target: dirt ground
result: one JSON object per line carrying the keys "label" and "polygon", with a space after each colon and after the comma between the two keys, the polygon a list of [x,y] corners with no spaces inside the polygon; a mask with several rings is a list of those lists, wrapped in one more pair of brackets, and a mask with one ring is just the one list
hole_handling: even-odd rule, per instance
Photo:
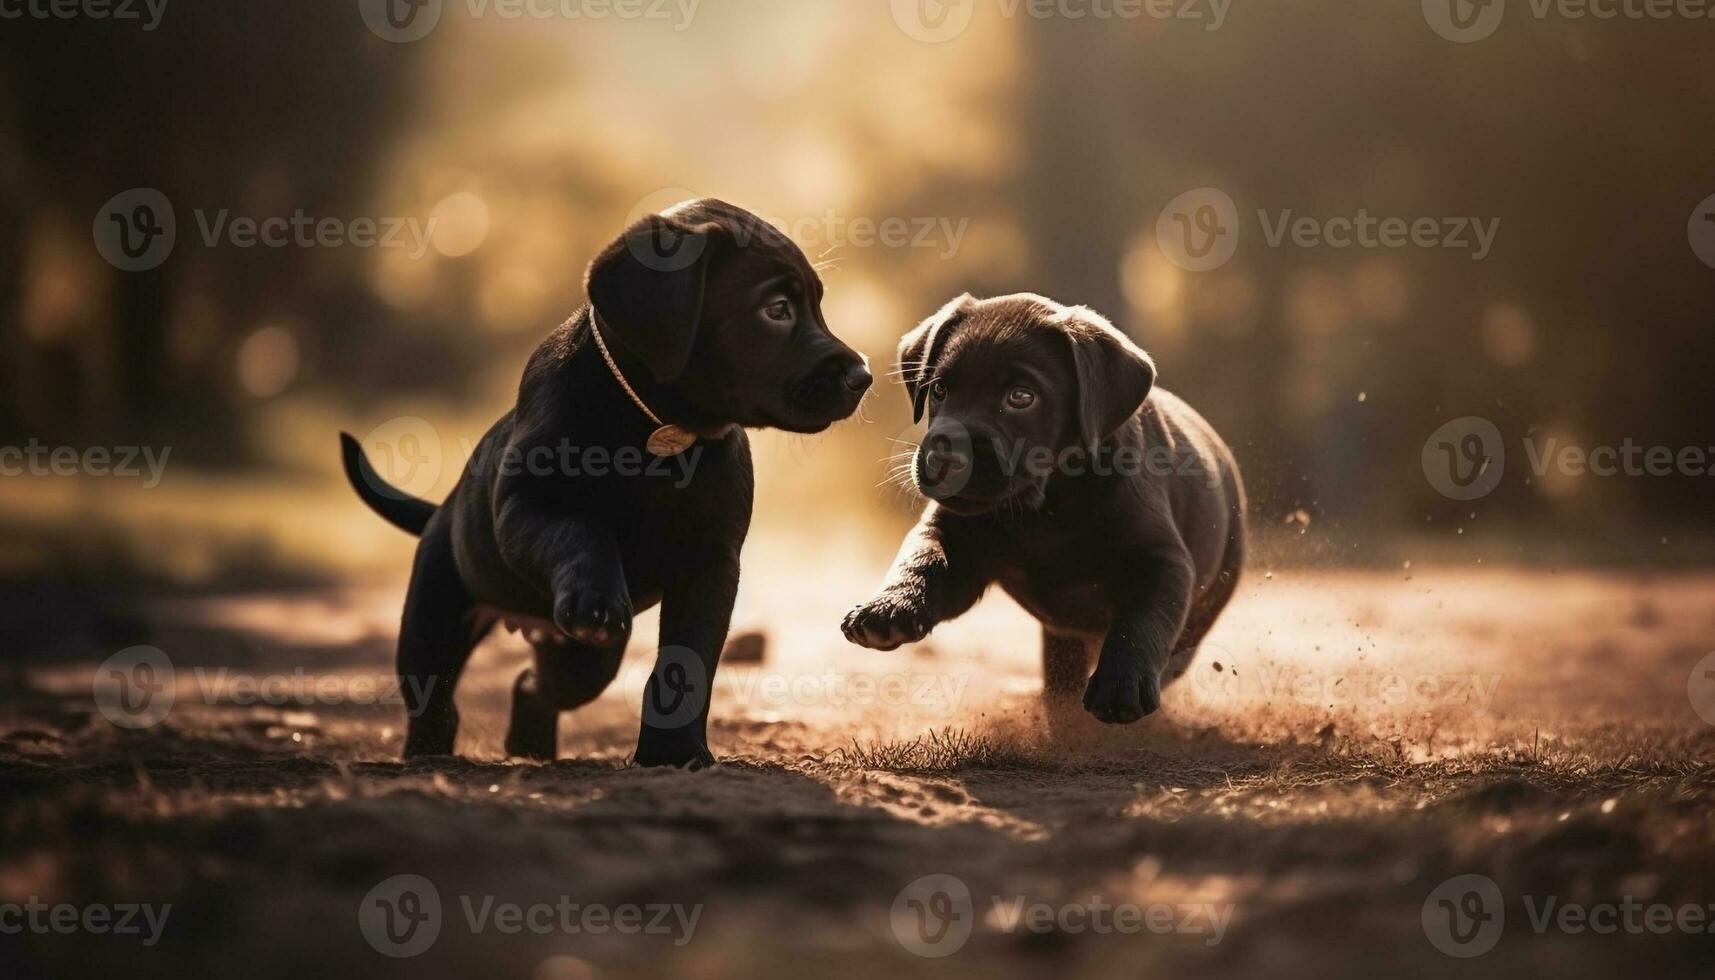
{"label": "dirt ground", "polygon": [[[158,938],[29,930],[0,936],[6,975],[429,977],[1082,975],[1285,976],[1709,976],[1715,964],[1706,911],[1715,900],[1715,726],[1715,622],[1715,575],[1440,568],[1369,572],[1251,572],[1242,593],[1162,713],[1126,730],[1047,723],[1038,707],[1035,625],[998,595],[916,648],[880,655],[844,645],[834,624],[872,582],[780,575],[765,589],[748,582],[736,625],[767,632],[765,662],[723,666],[710,735],[722,766],[693,774],[628,768],[652,615],[640,623],[627,674],[598,702],[562,722],[562,762],[542,767],[501,758],[507,691],[527,652],[514,636],[488,640],[462,684],[461,759],[398,763],[404,714],[387,685],[401,585],[162,598],[116,619],[85,612],[78,628],[34,633],[0,693],[0,902],[171,904]],[[136,731],[111,725],[91,694],[98,666],[133,631],[170,656],[173,710]],[[376,933],[380,912],[426,922],[421,889],[404,905],[396,875],[424,878],[440,901],[439,931]],[[1597,929],[1606,906],[1639,910],[1636,928]],[[1652,906],[1679,916],[1667,930],[1650,928]],[[1443,882],[1480,874],[1491,893]],[[503,907],[517,905],[525,917],[508,932]]]}

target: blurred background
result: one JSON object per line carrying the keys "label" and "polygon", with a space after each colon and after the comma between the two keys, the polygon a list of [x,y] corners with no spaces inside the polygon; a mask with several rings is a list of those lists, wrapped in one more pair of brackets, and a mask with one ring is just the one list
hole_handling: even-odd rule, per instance
{"label": "blurred background", "polygon": [[[1041,17],[1003,0],[759,0],[559,6],[176,0],[140,21],[38,18],[0,23],[0,444],[169,450],[161,477],[0,477],[1,570],[9,576],[209,586],[403,572],[411,543],[368,514],[338,476],[335,432],[400,435],[414,490],[444,495],[467,448],[510,403],[525,357],[580,302],[583,266],[633,216],[695,194],[723,197],[772,218],[829,267],[827,313],[835,331],[888,367],[897,337],[954,294],[1030,290],[1102,310],[1158,357],[1163,384],[1192,400],[1234,444],[1251,488],[1263,563],[1698,561],[1715,477],[1536,477],[1523,444],[1709,447],[1715,275],[1695,250],[1696,213],[1715,192],[1714,78],[1706,29],[1676,20],[1590,21],[1511,10],[1496,37],[1461,44],[1441,36],[1417,1],[1165,5],[1153,13]],[[883,480],[886,458],[911,431],[904,393],[888,386],[853,421],[818,439],[760,434],[757,547],[846,547],[883,561],[917,507]],[[1268,225],[1288,213],[1323,221],[1359,216],[1471,220],[1497,229],[1491,247],[1333,247],[1269,242]],[[1493,421],[1513,454],[1498,488],[1472,503],[1447,498],[1425,477],[1424,444],[1445,423],[1472,415]],[[1163,208],[1197,188],[1216,188],[1235,203],[1240,229],[1231,261],[1196,272],[1162,246]],[[134,189],[156,190],[176,217],[173,250],[153,268],[125,272],[103,257],[102,221]],[[296,216],[401,228],[395,245],[244,244],[230,222]]]}
{"label": "blurred background", "polygon": [[[1566,928],[1566,912],[1634,899],[1705,911],[1715,895],[1715,661],[1709,516],[1715,503],[1715,22],[1698,3],[1417,0],[0,0],[0,901],[170,903],[168,935],[153,956],[121,937],[0,935],[8,976],[290,976],[625,976],[1271,976],[1708,976],[1708,932],[1610,936]],[[510,404],[532,348],[581,304],[585,264],[633,218],[700,194],[728,199],[772,220],[824,264],[829,323],[888,376],[897,338],[953,296],[1030,290],[1099,309],[1157,357],[1162,383],[1200,409],[1231,442],[1252,494],[1251,570],[1166,711],[1129,728],[1049,724],[1040,711],[1039,630],[1001,596],[893,654],[853,650],[835,626],[876,585],[918,507],[885,462],[914,437],[904,391],[881,383],[858,417],[817,438],[756,433],[759,497],[710,742],[728,764],[690,775],[629,767],[657,631],[641,619],[621,682],[564,721],[557,765],[509,763],[502,738],[526,642],[495,631],[460,680],[460,758],[399,763],[406,715],[388,686],[412,542],[361,505],[339,472],[336,433],[362,436],[384,477],[434,500],[446,495],[477,439]],[[961,960],[921,959],[900,930],[903,889],[945,873],[979,896],[1238,906],[1229,938],[978,932]],[[695,944],[465,929],[452,910],[470,896],[553,902],[673,902],[710,911]],[[448,927],[433,955],[410,961],[371,937],[375,892],[408,873],[444,889]],[[1505,941],[1480,960],[1430,930],[1451,886],[1476,874],[1507,898]],[[1630,448],[1629,472],[1595,476],[1579,456]],[[1566,899],[1547,932],[1520,898]]]}

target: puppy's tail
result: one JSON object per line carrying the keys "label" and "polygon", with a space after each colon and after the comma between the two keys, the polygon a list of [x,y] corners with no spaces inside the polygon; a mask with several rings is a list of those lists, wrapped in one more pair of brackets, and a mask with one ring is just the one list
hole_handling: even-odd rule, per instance
{"label": "puppy's tail", "polygon": [[420,537],[437,508],[431,503],[408,495],[390,485],[378,475],[371,465],[358,441],[352,435],[342,432],[340,436],[345,473],[355,492],[371,509],[390,523],[409,534]]}

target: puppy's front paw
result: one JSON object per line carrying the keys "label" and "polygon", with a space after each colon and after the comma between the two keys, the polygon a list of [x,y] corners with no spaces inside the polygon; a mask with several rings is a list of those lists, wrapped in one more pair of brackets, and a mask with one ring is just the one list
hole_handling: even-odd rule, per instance
{"label": "puppy's front paw", "polygon": [[605,648],[625,645],[632,627],[633,611],[628,600],[595,589],[573,588],[561,593],[556,599],[554,613],[555,624],[575,642]]}
{"label": "puppy's front paw", "polygon": [[1122,670],[1108,670],[1098,666],[1086,689],[1083,701],[1085,709],[1098,720],[1107,724],[1130,724],[1159,710],[1161,700],[1160,681],[1149,671],[1137,672]]}
{"label": "puppy's front paw", "polygon": [[841,629],[849,642],[875,650],[893,650],[904,644],[920,641],[927,636],[933,625],[928,614],[916,598],[890,590],[882,592],[868,603],[855,608],[846,615]]}
{"label": "puppy's front paw", "polygon": [[645,768],[676,768],[690,770],[699,770],[715,765],[717,761],[702,739],[682,731],[663,731],[646,727],[635,750],[634,761],[637,766]]}

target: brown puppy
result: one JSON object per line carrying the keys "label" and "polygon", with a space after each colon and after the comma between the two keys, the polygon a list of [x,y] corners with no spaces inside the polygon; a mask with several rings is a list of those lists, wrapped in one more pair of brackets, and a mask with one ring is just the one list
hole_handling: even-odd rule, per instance
{"label": "brown puppy", "polygon": [[1042,622],[1045,692],[1051,701],[1069,702],[1081,691],[1083,707],[1104,723],[1132,723],[1159,708],[1162,688],[1182,673],[1236,588],[1245,555],[1245,496],[1234,457],[1206,421],[1181,400],[1154,387],[1155,367],[1149,356],[1095,312],[1026,294],[981,301],[962,295],[903,338],[899,365],[919,422],[928,415],[928,432],[913,461],[913,481],[931,500],[878,595],[846,616],[842,629],[851,643],[886,650],[923,639],[936,624],[962,615],[996,582]]}

